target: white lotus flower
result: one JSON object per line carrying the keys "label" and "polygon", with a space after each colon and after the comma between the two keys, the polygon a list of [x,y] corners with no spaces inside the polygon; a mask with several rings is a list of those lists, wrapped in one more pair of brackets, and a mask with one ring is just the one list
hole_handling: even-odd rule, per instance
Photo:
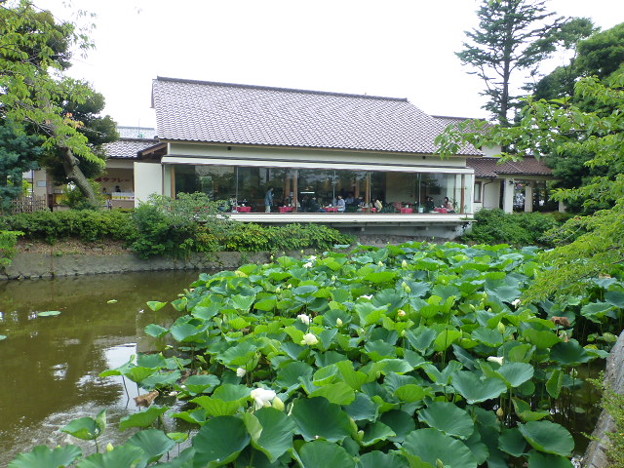
{"label": "white lotus flower", "polygon": [[308,333],[303,336],[303,340],[301,342],[302,345],[314,345],[318,343],[318,339],[315,335],[311,333]]}
{"label": "white lotus flower", "polygon": [[515,307],[517,308],[521,303],[521,300],[519,299],[517,299],[511,302],[511,304]]}
{"label": "white lotus flower", "polygon": [[502,366],[504,361],[504,357],[489,356],[487,359],[488,362],[493,362],[498,364],[501,366]]}
{"label": "white lotus flower", "polygon": [[373,296],[371,295],[363,295],[359,297],[361,298],[368,299],[368,300],[372,299]]}
{"label": "white lotus flower", "polygon": [[241,378],[245,376],[246,374],[246,370],[243,368],[239,367],[238,369],[237,367],[236,373],[237,377]]}
{"label": "white lotus flower", "polygon": [[256,410],[266,406],[267,407],[271,406],[271,401],[276,398],[276,392],[272,390],[269,390],[261,388],[257,388],[251,391],[250,395],[254,400],[254,406]]}
{"label": "white lotus flower", "polygon": [[317,258],[316,256],[312,255],[309,257],[309,261],[312,262],[314,262]]}
{"label": "white lotus flower", "polygon": [[397,314],[399,317],[403,317],[406,316],[406,312],[403,310],[399,310]]}
{"label": "white lotus flower", "polygon": [[301,265],[305,268],[311,268],[313,266],[312,262],[308,262]]}
{"label": "white lotus flower", "polygon": [[297,314],[297,319],[301,321],[303,324],[308,325],[310,324],[311,320],[310,316],[309,316],[305,314],[299,314],[298,316]]}

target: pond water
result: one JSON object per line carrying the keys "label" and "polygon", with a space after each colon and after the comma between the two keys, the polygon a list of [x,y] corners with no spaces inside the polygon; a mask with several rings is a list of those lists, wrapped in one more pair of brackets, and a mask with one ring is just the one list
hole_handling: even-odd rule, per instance
{"label": "pond water", "polygon": [[[169,306],[156,313],[145,305],[148,300],[171,301],[199,276],[197,271],[171,272],[128,273],[121,275],[104,275],[25,281],[0,281],[0,334],[8,337],[0,343],[0,466],[5,466],[16,454],[42,444],[53,446],[66,440],[68,436],[57,430],[73,419],[85,416],[94,417],[101,409],[108,408],[108,421],[112,422],[137,409],[132,398],[137,395],[136,385],[127,381],[128,397],[120,378],[98,378],[100,372],[124,364],[137,350],[137,344],[145,340],[144,327],[150,323],[172,323],[175,311]],[[104,444],[129,437],[109,430],[101,437]],[[60,311],[61,315],[50,317],[37,317],[37,311]],[[89,452],[93,450],[93,443],[88,441],[84,447]],[[71,443],[78,443],[77,439],[71,438]]]}
{"label": "pond water", "polygon": [[[0,334],[8,337],[0,343],[0,466],[4,466],[20,452],[31,450],[34,446],[44,444],[52,447],[60,443],[71,443],[82,446],[85,452],[90,453],[94,450],[93,442],[82,442],[58,431],[71,420],[85,416],[94,417],[101,409],[108,408],[109,427],[100,440],[100,445],[125,441],[130,435],[113,430],[120,418],[138,410],[132,398],[138,394],[136,384],[127,381],[127,395],[121,377],[99,378],[102,371],[120,366],[138,351],[144,351],[148,339],[142,330],[150,323],[171,324],[177,313],[170,306],[153,313],[145,304],[148,300],[171,301],[198,277],[198,271],[150,272],[89,276],[43,280],[0,282]],[[591,432],[598,414],[596,391],[586,387],[575,392],[575,400],[557,409],[555,418],[575,434],[577,453],[582,453],[587,443],[581,432]],[[599,361],[595,366],[579,368],[579,372],[596,375],[605,362]],[[50,317],[37,317],[37,312],[59,310],[61,315]]]}

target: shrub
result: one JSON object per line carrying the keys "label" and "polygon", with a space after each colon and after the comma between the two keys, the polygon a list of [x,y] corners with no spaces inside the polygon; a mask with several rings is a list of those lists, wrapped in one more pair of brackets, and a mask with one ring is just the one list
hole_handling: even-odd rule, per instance
{"label": "shrub", "polygon": [[529,213],[507,214],[498,208],[493,210],[482,210],[475,214],[475,222],[467,232],[461,237],[462,241],[483,244],[494,244],[505,243],[515,245],[549,245],[548,239],[542,237],[546,231],[557,226],[557,221],[550,215],[539,213]]}
{"label": "shrub", "polygon": [[18,231],[8,231],[0,230],[0,271],[2,271],[4,267],[9,266],[15,253],[15,249],[17,242],[19,236],[23,235],[23,233]]}
{"label": "shrub", "polygon": [[40,240],[52,243],[58,240],[73,238],[89,242],[106,239],[132,241],[136,236],[136,230],[128,213],[119,211],[96,211],[88,210],[78,211],[70,210],[57,212],[43,211],[31,213],[23,213],[4,217],[0,219],[0,229],[23,231],[25,239]]}

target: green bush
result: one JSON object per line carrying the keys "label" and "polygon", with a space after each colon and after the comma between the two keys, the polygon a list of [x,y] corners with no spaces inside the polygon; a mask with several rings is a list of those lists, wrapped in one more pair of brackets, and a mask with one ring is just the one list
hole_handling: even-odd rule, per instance
{"label": "green bush", "polygon": [[475,221],[467,232],[461,237],[461,241],[482,244],[495,244],[504,243],[514,245],[550,245],[548,239],[543,236],[545,232],[559,225],[551,215],[539,213],[521,213],[507,214],[498,208],[493,210],[481,210],[475,214]]}
{"label": "green bush", "polygon": [[24,239],[41,240],[51,243],[59,240],[72,238],[90,242],[107,239],[115,240],[132,241],[137,234],[130,215],[126,212],[116,211],[69,210],[56,212],[42,211],[31,213],[23,213],[0,218],[0,229],[19,231],[24,232]]}
{"label": "green bush", "polygon": [[2,271],[4,267],[9,266],[11,263],[16,250],[15,248],[16,246],[18,237],[22,236],[24,233],[17,231],[8,231],[0,230],[0,271]]}

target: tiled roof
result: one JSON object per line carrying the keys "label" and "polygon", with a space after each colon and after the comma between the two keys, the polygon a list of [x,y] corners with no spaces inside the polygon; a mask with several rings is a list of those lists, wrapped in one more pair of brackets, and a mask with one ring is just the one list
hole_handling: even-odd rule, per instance
{"label": "tiled roof", "polygon": [[[445,129],[441,123],[404,99],[333,93],[185,80],[160,77],[153,82],[152,99],[156,113],[158,136],[161,140],[169,140],[308,148],[319,148],[432,154],[436,149],[434,138]],[[478,151],[472,148],[465,150],[467,155],[480,155]]]}
{"label": "tiled roof", "polygon": [[151,139],[137,139],[123,138],[116,141],[105,145],[105,151],[109,158],[136,158],[138,157],[137,153],[157,143],[157,140]]}
{"label": "tiled roof", "polygon": [[531,157],[527,157],[518,161],[511,161],[500,163],[498,158],[467,158],[467,166],[474,168],[476,178],[495,178],[501,175],[516,175],[545,176],[552,176],[552,170],[541,160]]}

